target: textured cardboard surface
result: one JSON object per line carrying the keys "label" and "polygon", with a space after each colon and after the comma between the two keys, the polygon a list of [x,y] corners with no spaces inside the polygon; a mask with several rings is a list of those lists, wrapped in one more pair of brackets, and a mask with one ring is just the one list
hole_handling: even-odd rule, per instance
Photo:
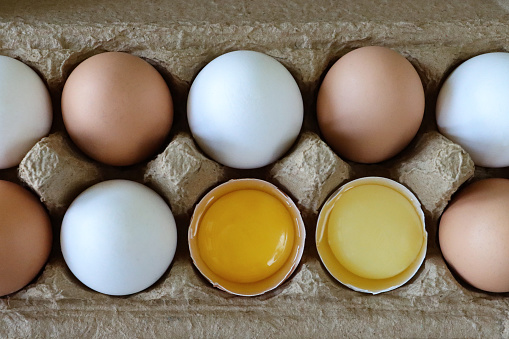
{"label": "textured cardboard surface", "polygon": [[63,215],[70,204],[78,194],[88,187],[101,181],[102,177],[99,164],[82,155],[79,150],[74,148],[69,138],[64,135],[64,133],[58,132],[42,139],[28,152],[19,165],[18,177],[36,192],[51,214],[56,215]]}
{"label": "textured cardboard surface", "polygon": [[[244,1],[121,1],[5,0],[0,2],[0,54],[18,58],[36,70],[47,83],[52,95],[55,114],[54,131],[63,131],[59,106],[60,94],[66,78],[79,61],[102,51],[126,51],[144,58],[157,68],[169,84],[175,103],[175,122],[168,143],[177,132],[188,131],[185,115],[185,100],[191,81],[205,64],[217,56],[231,50],[250,49],[264,52],[276,58],[288,68],[300,86],[305,101],[305,120],[303,131],[317,132],[314,107],[317,90],[324,73],[333,62],[352,49],[367,45],[383,45],[397,50],[409,59],[419,72],[426,90],[426,114],[419,134],[408,148],[391,160],[375,165],[350,164],[353,178],[376,174],[398,179],[398,171],[407,163],[424,164],[422,176],[433,188],[437,180],[446,180],[442,194],[424,189],[418,198],[429,206],[439,206],[470,173],[468,167],[461,178],[450,175],[457,167],[446,169],[446,175],[437,175],[435,166],[429,166],[437,155],[435,145],[443,144],[443,152],[458,150],[455,144],[436,142],[425,152],[417,143],[426,132],[435,131],[434,105],[440,83],[449,72],[462,61],[484,52],[509,50],[509,6],[503,1],[464,1],[460,2],[393,0],[381,2],[359,1],[310,1],[298,0],[282,2]],[[143,292],[128,297],[111,297],[91,291],[74,278],[64,263],[58,244],[59,216],[54,214],[55,245],[49,263],[37,279],[21,291],[0,299],[0,337],[76,337],[101,338],[168,337],[509,337],[509,302],[506,295],[483,293],[458,282],[450,273],[441,256],[435,238],[430,234],[429,250],[423,267],[409,283],[396,290],[376,296],[361,294],[343,287],[327,274],[320,262],[314,245],[315,215],[306,216],[307,240],[302,262],[292,277],[275,291],[253,298],[235,297],[211,287],[191,265],[186,240],[188,217],[177,218],[179,235],[177,254],[171,269],[154,286]],[[103,179],[127,178],[142,182],[146,163],[126,168],[99,167]],[[226,178],[251,177],[270,178],[268,167],[257,171],[237,171],[226,169]],[[507,169],[489,170],[476,167],[474,179],[493,176],[509,177]],[[15,168],[0,171],[0,179],[20,182]],[[435,214],[427,220],[428,233],[435,232],[437,219]]]}
{"label": "textured cardboard surface", "polygon": [[294,149],[290,150],[290,154],[276,162],[270,170],[270,174],[273,179],[294,197],[302,210],[305,214],[318,214],[319,209],[331,192],[342,184],[343,182],[351,177],[351,167],[344,161],[339,158],[318,135],[310,132],[304,132],[297,142]]}
{"label": "textured cardboard surface", "polygon": [[186,133],[180,133],[173,139],[163,153],[148,164],[144,177],[144,182],[152,187],[167,199],[174,215],[178,215],[185,214],[190,215],[195,204],[202,195],[210,188],[219,182],[224,176],[224,168],[216,162],[205,157],[197,148],[191,136]]}
{"label": "textured cardboard surface", "polygon": [[412,152],[413,154],[406,159],[402,159],[396,166],[396,180],[412,189],[414,193],[421,197],[420,199],[427,216],[436,221],[440,217],[451,197],[463,183],[474,175],[474,164],[470,156],[460,146],[455,144],[437,132],[433,131],[425,134],[421,137]]}

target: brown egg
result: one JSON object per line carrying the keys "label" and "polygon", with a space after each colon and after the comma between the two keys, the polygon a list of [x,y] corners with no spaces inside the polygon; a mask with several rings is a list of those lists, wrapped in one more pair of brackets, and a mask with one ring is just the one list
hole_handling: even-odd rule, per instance
{"label": "brown egg", "polygon": [[422,83],[412,64],[397,52],[383,47],[370,46],[357,49],[345,55],[336,62],[328,72],[319,90],[317,101],[317,116],[320,129],[327,143],[338,153],[348,159],[363,163],[375,163],[391,158],[405,148],[417,133],[423,117],[425,101]]}
{"label": "brown egg", "polygon": [[52,232],[50,220],[44,208],[35,196],[20,186],[10,182],[0,180],[0,297],[12,293],[22,288],[33,280],[40,271],[47,260],[51,250],[52,240]]}
{"label": "brown egg", "polygon": [[474,183],[468,186],[456,195],[442,216],[439,227],[439,241],[443,256],[453,270],[468,283],[482,290],[493,292],[509,292],[509,179],[486,179]]}
{"label": "brown egg", "polygon": [[109,52],[96,55],[79,64],[66,81],[62,95],[62,113],[65,126],[71,138],[78,147],[90,157],[106,164],[118,166],[132,165],[147,159],[162,145],[171,128],[173,117],[173,106],[170,91],[161,75],[147,62],[135,56],[118,52]]}

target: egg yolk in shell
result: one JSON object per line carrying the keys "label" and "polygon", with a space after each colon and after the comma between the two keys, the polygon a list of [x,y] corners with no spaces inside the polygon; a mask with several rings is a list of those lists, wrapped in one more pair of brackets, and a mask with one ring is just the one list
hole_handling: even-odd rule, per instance
{"label": "egg yolk in shell", "polygon": [[279,199],[266,192],[250,189],[245,189],[228,193],[222,196],[213,203],[203,215],[198,232],[198,247],[202,258],[211,271],[226,280],[238,283],[253,283],[264,279],[276,273],[287,261],[292,251],[295,234],[295,222],[287,208]]}

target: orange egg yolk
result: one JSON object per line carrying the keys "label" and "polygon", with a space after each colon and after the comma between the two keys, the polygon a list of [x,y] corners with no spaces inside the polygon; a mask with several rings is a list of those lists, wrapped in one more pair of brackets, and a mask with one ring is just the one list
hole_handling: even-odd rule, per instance
{"label": "orange egg yolk", "polygon": [[200,223],[197,236],[198,240],[198,246],[202,259],[211,271],[226,280],[238,283],[252,283],[265,279],[278,271],[288,259],[292,251],[295,235],[294,222],[287,208],[280,200],[268,193],[257,190],[246,189],[231,192],[220,197],[205,212]]}

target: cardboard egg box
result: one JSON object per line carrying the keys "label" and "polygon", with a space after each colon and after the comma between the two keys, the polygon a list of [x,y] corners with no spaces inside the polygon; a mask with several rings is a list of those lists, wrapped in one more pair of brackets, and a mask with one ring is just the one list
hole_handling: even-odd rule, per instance
{"label": "cardboard egg box", "polygon": [[[502,0],[479,2],[472,0],[450,3],[435,0],[424,2],[390,0],[376,5],[369,1],[311,1],[298,0],[270,4],[260,1],[201,2],[196,0],[176,1],[99,2],[6,0],[0,3],[0,54],[17,58],[36,70],[48,85],[54,105],[54,120],[51,135],[39,142],[27,155],[19,167],[0,171],[0,179],[21,183],[39,195],[51,214],[55,240],[50,260],[39,276],[29,285],[18,292],[0,299],[0,337],[87,337],[96,338],[137,337],[393,337],[503,337],[509,335],[508,303],[506,295],[480,292],[456,280],[443,261],[436,239],[437,224],[441,213],[452,195],[465,181],[488,177],[508,177],[508,170],[475,168],[468,154],[460,147],[438,134],[435,122],[435,103],[440,85],[448,74],[463,61],[480,53],[509,50],[509,7]],[[201,68],[217,56],[238,49],[256,50],[274,57],[289,69],[299,85],[305,103],[305,120],[299,140],[279,162],[257,170],[236,170],[223,167],[204,156],[189,135],[185,107],[190,84]],[[230,178],[258,177],[274,183],[294,199],[303,213],[308,234],[302,262],[290,279],[273,291],[253,298],[233,296],[212,287],[193,267],[187,245],[187,229],[193,206],[201,196],[216,184]],[[179,235],[177,253],[172,266],[157,283],[145,291],[127,297],[111,297],[92,291],[78,281],[67,268],[60,252],[59,231],[62,216],[71,200],[84,189],[100,180],[124,178],[146,183],[166,199],[176,216]],[[345,181],[364,176],[385,176],[400,182],[413,191],[422,203],[429,235],[428,253],[421,269],[409,283],[393,291],[374,296],[353,291],[337,283],[321,264],[313,241],[317,212],[328,195]],[[147,162],[134,166],[118,168],[99,164],[85,157],[69,140],[63,126],[59,104],[63,85],[70,72],[84,59],[105,51],[124,51],[146,59],[163,75],[171,90],[175,107],[174,126],[165,146]],[[326,71],[340,57],[357,47],[380,44],[398,51],[413,64],[422,79],[426,94],[425,117],[417,136],[403,152],[382,164],[364,165],[342,160],[322,141],[317,127],[315,107],[317,91]]]}

